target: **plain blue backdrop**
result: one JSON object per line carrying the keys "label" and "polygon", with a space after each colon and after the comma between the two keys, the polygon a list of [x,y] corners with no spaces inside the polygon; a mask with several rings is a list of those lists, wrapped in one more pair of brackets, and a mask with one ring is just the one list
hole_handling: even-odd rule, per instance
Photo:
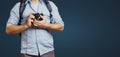
{"label": "plain blue backdrop", "polygon": [[[56,57],[120,57],[120,20],[120,11],[119,0],[118,1],[116,0],[51,0],[58,6],[59,10],[60,13],[65,23],[65,30],[62,32],[53,32],[54,37],[55,49]],[[19,35],[7,35],[5,32],[5,28],[7,19],[8,19],[11,8],[14,6],[17,1],[18,0],[1,0],[0,5],[0,57],[20,57],[20,39]]]}

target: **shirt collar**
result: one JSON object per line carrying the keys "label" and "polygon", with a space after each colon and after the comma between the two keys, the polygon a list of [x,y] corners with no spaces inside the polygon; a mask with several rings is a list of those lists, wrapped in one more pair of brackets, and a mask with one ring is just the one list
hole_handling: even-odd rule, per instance
{"label": "shirt collar", "polygon": [[[25,3],[25,4],[30,3],[31,3],[31,0],[27,0]],[[38,0],[41,2],[43,2],[43,0]]]}

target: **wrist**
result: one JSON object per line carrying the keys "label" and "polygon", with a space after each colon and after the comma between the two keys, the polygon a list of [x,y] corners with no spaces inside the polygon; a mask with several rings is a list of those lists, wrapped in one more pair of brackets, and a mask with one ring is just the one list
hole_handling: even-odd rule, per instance
{"label": "wrist", "polygon": [[25,29],[29,28],[30,27],[26,24],[23,25]]}
{"label": "wrist", "polygon": [[49,29],[48,28],[50,27],[49,24],[50,23],[46,23],[43,28]]}

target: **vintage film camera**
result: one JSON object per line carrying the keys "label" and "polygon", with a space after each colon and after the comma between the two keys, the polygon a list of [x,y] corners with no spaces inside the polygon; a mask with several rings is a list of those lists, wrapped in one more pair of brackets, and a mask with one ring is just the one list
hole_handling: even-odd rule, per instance
{"label": "vintage film camera", "polygon": [[43,20],[40,16],[41,14],[43,17],[43,13],[34,13],[36,14],[32,14],[34,15],[36,20],[40,21]]}

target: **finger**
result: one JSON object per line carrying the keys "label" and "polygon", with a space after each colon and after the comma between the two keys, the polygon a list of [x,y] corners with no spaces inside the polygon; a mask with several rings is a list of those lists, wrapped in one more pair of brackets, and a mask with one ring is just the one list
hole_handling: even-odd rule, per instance
{"label": "finger", "polygon": [[30,17],[34,17],[33,13],[30,13],[29,15]]}
{"label": "finger", "polygon": [[34,26],[39,26],[36,24],[34,24]]}
{"label": "finger", "polygon": [[40,21],[36,21],[37,24],[41,24],[41,22]]}
{"label": "finger", "polygon": [[40,15],[41,18],[44,19],[44,16]]}
{"label": "finger", "polygon": [[30,16],[31,20],[35,20],[35,17],[34,16]]}
{"label": "finger", "polygon": [[31,15],[33,15],[32,11],[30,14]]}
{"label": "finger", "polygon": [[37,20],[34,20],[33,22],[34,24],[38,24]]}
{"label": "finger", "polygon": [[37,22],[34,22],[35,27],[36,25],[39,26],[42,24],[40,23],[36,21]]}
{"label": "finger", "polygon": [[33,22],[33,20],[30,21]]}

